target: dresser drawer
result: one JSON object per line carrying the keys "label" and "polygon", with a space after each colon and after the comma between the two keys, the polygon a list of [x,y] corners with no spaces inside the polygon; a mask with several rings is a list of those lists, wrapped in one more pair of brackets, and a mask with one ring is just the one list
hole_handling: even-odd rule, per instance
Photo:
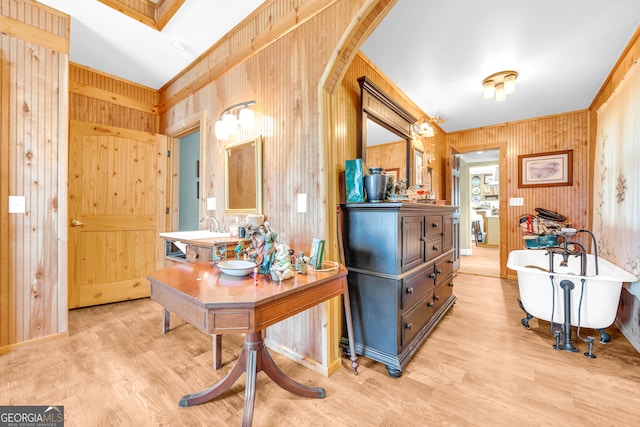
{"label": "dresser drawer", "polygon": [[453,293],[453,275],[449,275],[440,285],[436,286],[434,292],[433,291],[434,310],[435,311],[439,310],[450,297]]}
{"label": "dresser drawer", "polygon": [[430,276],[433,271],[433,263],[427,264],[417,272],[410,275],[402,281],[401,309],[410,307],[427,294],[432,292],[434,287],[434,282],[432,277]]}
{"label": "dresser drawer", "polygon": [[433,298],[433,292],[428,292],[430,293],[406,313],[401,316],[401,326],[402,330],[401,337],[401,345],[404,346],[410,342],[412,338],[416,335],[435,312]]}
{"label": "dresser drawer", "polygon": [[444,255],[435,261],[435,286],[437,286],[449,277],[453,272],[453,251],[448,254]]}
{"label": "dresser drawer", "polygon": [[443,253],[442,236],[438,235],[439,236],[428,237],[425,243],[426,247],[427,260],[433,260],[439,256]]}
{"label": "dresser drawer", "polygon": [[441,235],[443,231],[443,217],[439,215],[430,215],[426,217],[426,222],[425,231],[427,237],[437,235]]}

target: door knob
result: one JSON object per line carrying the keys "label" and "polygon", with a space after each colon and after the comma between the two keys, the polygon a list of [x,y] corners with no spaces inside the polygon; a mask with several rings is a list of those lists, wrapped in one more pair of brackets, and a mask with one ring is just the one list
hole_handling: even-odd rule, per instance
{"label": "door knob", "polygon": [[77,219],[75,219],[71,221],[71,226],[74,227],[82,227],[86,225],[85,223]]}

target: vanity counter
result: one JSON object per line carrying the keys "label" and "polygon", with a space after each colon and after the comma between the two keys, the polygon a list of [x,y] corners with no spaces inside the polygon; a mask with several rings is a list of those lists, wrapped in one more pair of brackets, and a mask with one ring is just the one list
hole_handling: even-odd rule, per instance
{"label": "vanity counter", "polygon": [[247,246],[249,242],[246,238],[233,237],[228,233],[219,233],[209,232],[205,230],[199,230],[194,232],[174,232],[160,233],[160,237],[165,238],[165,266],[172,265],[178,263],[191,263],[211,259],[214,248],[223,247],[227,258],[233,258],[235,255],[234,250],[240,242]]}

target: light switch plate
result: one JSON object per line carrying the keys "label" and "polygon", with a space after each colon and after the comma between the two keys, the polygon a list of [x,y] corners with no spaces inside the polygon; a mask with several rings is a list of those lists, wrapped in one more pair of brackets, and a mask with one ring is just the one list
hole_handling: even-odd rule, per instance
{"label": "light switch plate", "polygon": [[301,193],[297,195],[297,212],[302,213],[306,213],[307,211],[307,194],[305,193]]}
{"label": "light switch plate", "polygon": [[25,203],[25,197],[23,196],[9,196],[8,211],[10,213],[25,213],[26,208]]}
{"label": "light switch plate", "polygon": [[522,206],[524,205],[524,201],[523,198],[510,198],[509,201],[509,205],[512,206]]}
{"label": "light switch plate", "polygon": [[217,210],[216,209],[216,199],[215,197],[211,197],[206,199],[207,209],[209,211]]}

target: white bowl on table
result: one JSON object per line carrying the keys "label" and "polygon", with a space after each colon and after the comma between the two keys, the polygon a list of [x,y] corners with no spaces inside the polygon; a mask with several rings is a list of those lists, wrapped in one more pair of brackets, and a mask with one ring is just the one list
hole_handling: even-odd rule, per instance
{"label": "white bowl on table", "polygon": [[218,263],[217,266],[222,272],[228,275],[235,276],[244,276],[252,273],[257,264],[253,262],[249,261],[241,260],[226,260]]}

